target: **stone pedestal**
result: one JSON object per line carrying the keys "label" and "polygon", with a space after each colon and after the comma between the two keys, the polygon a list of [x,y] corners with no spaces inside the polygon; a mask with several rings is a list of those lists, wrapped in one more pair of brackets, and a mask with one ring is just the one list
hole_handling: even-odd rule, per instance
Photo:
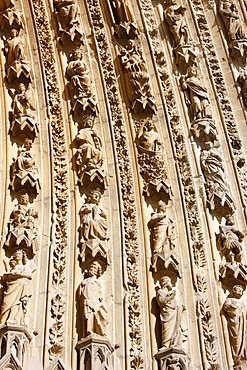
{"label": "stone pedestal", "polygon": [[189,360],[187,355],[183,349],[177,348],[173,348],[173,347],[168,349],[164,348],[161,348],[155,356],[156,359],[159,365],[159,370],[176,369],[189,370],[189,363],[188,365]]}
{"label": "stone pedestal", "polygon": [[91,370],[102,369],[106,368],[112,370],[113,370],[112,361],[111,355],[114,349],[108,339],[104,336],[100,336],[96,334],[92,334],[80,340],[77,345],[76,348],[78,355],[78,365],[77,370]]}
{"label": "stone pedestal", "polygon": [[26,326],[5,325],[0,328],[0,369],[6,369],[13,368],[19,370],[24,370],[28,368],[28,361],[29,353],[28,346],[32,338],[31,334],[28,331]]}

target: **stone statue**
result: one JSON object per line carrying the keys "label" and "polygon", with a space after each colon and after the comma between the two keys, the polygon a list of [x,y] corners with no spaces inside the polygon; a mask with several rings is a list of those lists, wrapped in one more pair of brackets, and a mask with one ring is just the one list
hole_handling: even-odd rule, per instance
{"label": "stone statue", "polygon": [[222,155],[219,149],[213,146],[212,142],[206,142],[202,151],[200,159],[201,165],[202,170],[206,181],[206,186],[208,194],[207,195],[211,210],[215,209],[215,196],[217,196],[220,201],[220,205],[224,206],[226,199],[227,191],[228,193],[227,186],[225,180],[225,176],[223,164],[223,160]]}
{"label": "stone statue", "polygon": [[220,0],[219,3],[219,13],[221,14],[223,21],[225,25],[227,37],[229,42],[231,42],[237,40],[241,40],[246,38],[243,28],[243,26],[239,16],[237,8],[234,2],[234,0]]}
{"label": "stone statue", "polygon": [[162,347],[167,349],[173,347],[181,348],[182,344],[182,335],[181,318],[181,314],[185,307],[179,307],[177,303],[175,298],[176,292],[172,287],[171,280],[169,276],[165,276],[160,279],[160,284],[161,288],[157,290],[156,299],[160,309],[160,315],[162,335]]}
{"label": "stone statue", "polygon": [[246,363],[247,357],[246,327],[247,319],[246,311],[246,307],[244,303],[241,299],[243,294],[243,287],[240,285],[233,286],[231,295],[227,297],[224,303],[223,307],[223,311],[226,317],[228,324],[228,328],[229,338],[232,354],[234,365],[241,365],[242,362]]}
{"label": "stone statue", "polygon": [[227,262],[231,262],[232,263],[237,262],[241,262],[242,260],[242,246],[241,244],[244,238],[244,233],[238,230],[234,227],[234,220],[233,215],[229,214],[226,217],[226,222],[225,226],[220,226],[220,232],[218,235],[217,239],[219,248],[221,253],[225,258]]}
{"label": "stone statue", "polygon": [[92,189],[85,203],[81,208],[79,212],[80,218],[80,223],[79,232],[80,242],[83,243],[93,239],[104,240],[108,240],[107,227],[107,219],[106,215],[103,210],[99,207],[99,203],[101,198],[101,193],[99,189]]}
{"label": "stone statue", "polygon": [[167,2],[167,6],[164,12],[164,15],[169,27],[169,29],[173,37],[173,41],[174,45],[172,46],[177,47],[189,44],[189,39],[188,30],[185,18],[186,7],[179,5],[178,5],[176,0],[168,0]]}
{"label": "stone statue", "polygon": [[77,150],[76,157],[76,162],[78,166],[78,176],[81,183],[85,171],[89,171],[91,170],[98,169],[102,166],[103,162],[102,147],[102,143],[100,138],[93,128],[94,124],[94,117],[91,116],[87,118],[86,123],[84,123],[84,128],[81,129],[75,139],[81,144]]}
{"label": "stone statue", "polygon": [[148,118],[141,127],[138,134],[138,144],[139,148],[143,149],[148,152],[151,153],[161,152],[162,148],[162,143],[160,137],[154,124],[150,118]]}
{"label": "stone statue", "polygon": [[30,299],[32,295],[30,289],[30,281],[32,278],[32,271],[28,268],[26,255],[24,251],[18,249],[11,258],[9,263],[10,267],[8,271],[3,275],[2,279],[4,286],[4,292],[3,299],[1,307],[0,316],[0,326],[7,324],[16,325],[25,325],[24,319],[26,312],[26,308],[28,300]]}
{"label": "stone statue", "polygon": [[6,76],[8,80],[12,80],[14,78],[18,78],[22,75],[28,79],[30,79],[30,74],[31,68],[29,63],[26,59],[25,46],[21,38],[17,29],[13,28],[10,32],[10,39],[4,39],[4,51],[6,59],[6,72],[7,76]]}
{"label": "stone statue", "polygon": [[31,88],[27,89],[24,83],[20,81],[17,85],[16,91],[13,95],[13,99],[12,104],[13,114],[15,118],[23,117],[24,116],[28,116],[34,119],[35,119],[35,115],[33,113],[36,109]]}
{"label": "stone statue", "polygon": [[64,45],[72,41],[76,41],[78,45],[82,40],[83,34],[80,25],[79,9],[77,4],[75,0],[54,0],[54,6],[56,10],[56,16],[58,21],[59,27],[59,31],[61,35],[61,40]]}
{"label": "stone statue", "polygon": [[28,190],[34,192],[38,194],[40,187],[39,176],[37,168],[35,165],[34,154],[32,150],[32,140],[27,137],[24,141],[23,146],[18,151],[17,157],[11,167],[11,186],[13,190],[18,191],[23,189]]}
{"label": "stone statue", "polygon": [[90,265],[85,277],[81,284],[79,288],[79,295],[81,311],[82,324],[83,328],[83,337],[94,333],[102,336],[105,335],[106,326],[108,322],[107,319],[107,310],[103,303],[102,290],[101,284],[98,280],[102,273],[102,267],[98,261],[94,260]]}
{"label": "stone statue", "polygon": [[187,74],[181,77],[181,86],[185,93],[185,103],[189,106],[190,116],[191,120],[193,121],[200,118],[212,118],[210,105],[207,90],[202,84],[201,80],[198,77],[196,68],[192,66],[187,69]]}
{"label": "stone statue", "polygon": [[136,25],[134,16],[131,10],[131,5],[128,0],[112,0],[110,1],[114,17],[115,23],[115,32],[119,38],[132,38],[136,37],[138,33],[137,29],[137,25]]}
{"label": "stone statue", "polygon": [[174,228],[175,226],[173,222],[166,214],[166,206],[164,201],[160,200],[157,206],[157,212],[153,214],[148,224],[151,234],[151,242],[153,249],[153,253],[162,252],[160,251],[175,249],[174,241],[175,237],[174,232]]}
{"label": "stone statue", "polygon": [[28,207],[29,200],[29,196],[26,192],[20,196],[19,203],[15,207],[10,216],[10,220],[8,224],[8,232],[7,239],[5,243],[6,247],[13,247],[32,248],[35,239],[37,235],[36,221],[38,217],[38,212],[34,211],[33,207]]}
{"label": "stone statue", "polygon": [[71,59],[67,67],[66,71],[69,81],[69,87],[71,94],[71,100],[72,108],[73,112],[79,104],[84,112],[89,107],[92,111],[96,111],[96,104],[94,95],[92,94],[90,73],[89,69],[87,65],[84,61],[82,57],[82,50],[78,48],[73,51]]}
{"label": "stone statue", "polygon": [[128,40],[126,47],[118,46],[119,49],[121,60],[124,70],[125,81],[128,95],[131,104],[131,108],[137,113],[141,113],[147,109],[153,112],[157,111],[156,110],[153,94],[152,95],[149,77],[142,54],[137,46],[133,40]]}
{"label": "stone statue", "polygon": [[246,69],[241,71],[238,77],[238,81],[241,85],[241,91],[244,105],[247,107],[247,71]]}

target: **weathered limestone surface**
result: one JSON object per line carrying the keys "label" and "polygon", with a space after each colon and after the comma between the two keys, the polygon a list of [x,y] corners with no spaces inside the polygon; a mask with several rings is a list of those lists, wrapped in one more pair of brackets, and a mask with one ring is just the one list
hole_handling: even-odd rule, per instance
{"label": "weathered limestone surface", "polygon": [[247,258],[246,254],[247,152],[247,54],[246,3],[239,0],[202,1],[198,0],[174,0],[153,2],[149,0],[1,0],[0,5],[0,141],[0,208],[1,240],[0,257],[0,369],[37,370],[172,370],[247,370]]}

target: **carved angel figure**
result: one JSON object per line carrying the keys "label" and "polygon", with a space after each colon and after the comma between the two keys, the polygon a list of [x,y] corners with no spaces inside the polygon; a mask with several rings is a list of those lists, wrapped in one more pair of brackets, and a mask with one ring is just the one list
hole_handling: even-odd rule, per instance
{"label": "carved angel figure", "polygon": [[210,105],[207,90],[202,84],[201,80],[198,78],[197,71],[195,67],[189,67],[187,70],[187,74],[181,77],[181,86],[185,93],[185,101],[189,108],[190,113],[190,117],[192,121],[196,119],[201,118],[212,117]]}
{"label": "carved angel figure", "polygon": [[206,142],[202,151],[200,159],[202,170],[205,178],[208,191],[209,202],[211,206],[211,209],[214,209],[214,196],[217,195],[220,200],[221,205],[224,205],[226,199],[226,195],[228,191],[226,186],[222,155],[219,149],[213,146],[212,142]]}
{"label": "carved angel figure", "polygon": [[93,130],[94,122],[94,117],[89,117],[86,122],[86,127],[81,129],[76,137],[76,139],[80,144],[76,154],[76,162],[78,166],[79,173],[78,174],[80,179],[82,177],[85,170],[98,169],[102,166],[103,162],[102,147],[102,143],[100,138],[97,133]]}
{"label": "carved angel figure", "polygon": [[94,98],[91,88],[91,82],[89,69],[87,65],[82,58],[82,51],[78,48],[73,51],[72,56],[67,68],[66,72],[69,79],[70,80],[69,85],[71,96],[72,110],[75,110],[75,107],[78,102],[85,108],[90,102],[95,105]]}
{"label": "carved angel figure", "polygon": [[182,337],[183,336],[181,324],[182,314],[184,307],[179,307],[175,298],[176,292],[172,287],[171,280],[169,276],[165,276],[160,279],[160,284],[161,288],[157,291],[156,298],[158,304],[160,309],[160,315],[162,335],[162,348],[178,347],[182,347]]}
{"label": "carved angel figure", "polygon": [[34,240],[37,235],[36,221],[38,217],[38,212],[34,211],[33,207],[28,207],[29,200],[29,196],[26,192],[20,196],[19,203],[15,207],[10,216],[10,220],[8,224],[8,232],[7,239],[5,245],[9,247],[16,246],[26,248],[32,247]]}
{"label": "carved angel figure", "polygon": [[80,225],[79,230],[80,242],[85,242],[92,239],[106,240],[109,238],[107,232],[107,219],[106,215],[103,210],[99,207],[99,203],[101,198],[101,193],[99,189],[95,189],[90,191],[90,193],[85,203],[81,208],[79,212],[80,218]]}
{"label": "carved angel figure", "polygon": [[174,244],[175,237],[174,232],[174,228],[175,226],[173,222],[166,214],[166,206],[164,201],[160,200],[158,203],[156,213],[153,214],[149,222],[148,221],[148,226],[151,232],[151,242],[153,249],[153,254],[164,250],[169,250],[174,249],[175,245]]}
{"label": "carved angel figure", "polygon": [[90,265],[87,273],[79,288],[79,296],[81,311],[81,315],[83,330],[83,337],[95,333],[102,336],[105,335],[106,326],[108,322],[107,319],[107,310],[103,302],[102,292],[102,288],[100,283],[97,279],[101,276],[102,270],[101,265],[95,259]]}
{"label": "carved angel figure", "polygon": [[243,295],[243,287],[240,285],[236,285],[232,287],[232,292],[226,299],[223,306],[223,311],[225,314],[228,324],[228,328],[229,338],[232,354],[234,365],[241,365],[242,361],[246,364],[247,357],[246,326],[247,320],[247,316],[246,307],[244,303],[241,299]]}
{"label": "carved angel figure", "polygon": [[242,246],[241,244],[244,238],[244,233],[238,230],[234,227],[234,220],[233,215],[230,214],[226,216],[226,225],[224,226],[220,226],[220,232],[217,238],[218,243],[222,256],[224,256],[227,262],[241,262],[242,258]]}
{"label": "carved angel figure", "polygon": [[220,0],[219,5],[219,13],[221,14],[223,21],[225,25],[228,41],[231,42],[235,40],[239,40],[247,38],[246,37],[244,32],[242,23],[239,16],[237,8],[233,0]]}
{"label": "carved angel figure", "polygon": [[185,13],[187,8],[183,6],[179,5],[178,5],[176,0],[168,0],[167,2],[167,6],[164,12],[164,15],[169,27],[169,29],[173,37],[174,45],[174,47],[182,46],[185,45],[189,43],[189,38],[187,25],[185,19]]}
{"label": "carved angel figure", "polygon": [[22,189],[28,189],[31,191],[38,193],[40,188],[39,177],[38,171],[35,165],[34,154],[32,150],[32,140],[27,137],[24,141],[23,147],[18,150],[18,154],[16,159],[14,159],[14,162],[11,167],[11,186],[13,190],[18,191]]}
{"label": "carved angel figure", "polygon": [[0,326],[7,324],[16,325],[25,325],[24,319],[26,312],[26,308],[28,300],[30,299],[32,295],[30,289],[30,281],[32,278],[32,271],[28,268],[26,255],[24,251],[18,250],[11,258],[9,263],[10,267],[8,271],[2,276],[2,280],[4,284],[4,294],[0,314]]}
{"label": "carved angel figure", "polygon": [[31,89],[27,89],[24,83],[20,82],[17,85],[16,91],[13,95],[13,99],[12,104],[13,114],[15,118],[23,117],[24,116],[28,116],[35,119],[35,115],[32,113],[36,110],[35,105],[33,97],[31,93]]}
{"label": "carved angel figure", "polygon": [[160,152],[162,148],[162,143],[158,132],[154,124],[150,118],[148,118],[146,122],[142,125],[138,134],[138,143],[139,147],[151,153]]}

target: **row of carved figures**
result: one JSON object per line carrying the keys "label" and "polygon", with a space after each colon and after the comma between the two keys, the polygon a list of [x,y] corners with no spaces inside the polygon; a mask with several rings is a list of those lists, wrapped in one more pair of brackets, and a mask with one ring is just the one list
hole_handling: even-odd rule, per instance
{"label": "row of carved figures", "polygon": [[[39,172],[35,162],[35,155],[32,146],[39,133],[39,126],[36,114],[36,106],[31,65],[26,53],[25,40],[26,36],[21,13],[12,0],[2,0],[0,6],[0,27],[3,34],[2,38],[4,45],[3,51],[5,56],[5,79],[8,92],[12,99],[9,115],[9,133],[11,141],[18,146],[17,156],[13,160],[10,170],[10,188],[12,196],[18,200],[18,204],[14,208],[10,215],[6,239],[4,244],[5,256],[4,262],[6,270],[2,277],[2,298],[0,314],[1,336],[1,347],[0,366],[12,366],[10,361],[16,361],[21,368],[27,366],[27,347],[31,339],[26,326],[25,318],[29,301],[32,296],[32,275],[36,268],[33,259],[37,249],[37,227],[38,213],[33,206],[28,203],[36,197],[40,189]],[[18,343],[14,340],[16,336],[20,337]]]}

